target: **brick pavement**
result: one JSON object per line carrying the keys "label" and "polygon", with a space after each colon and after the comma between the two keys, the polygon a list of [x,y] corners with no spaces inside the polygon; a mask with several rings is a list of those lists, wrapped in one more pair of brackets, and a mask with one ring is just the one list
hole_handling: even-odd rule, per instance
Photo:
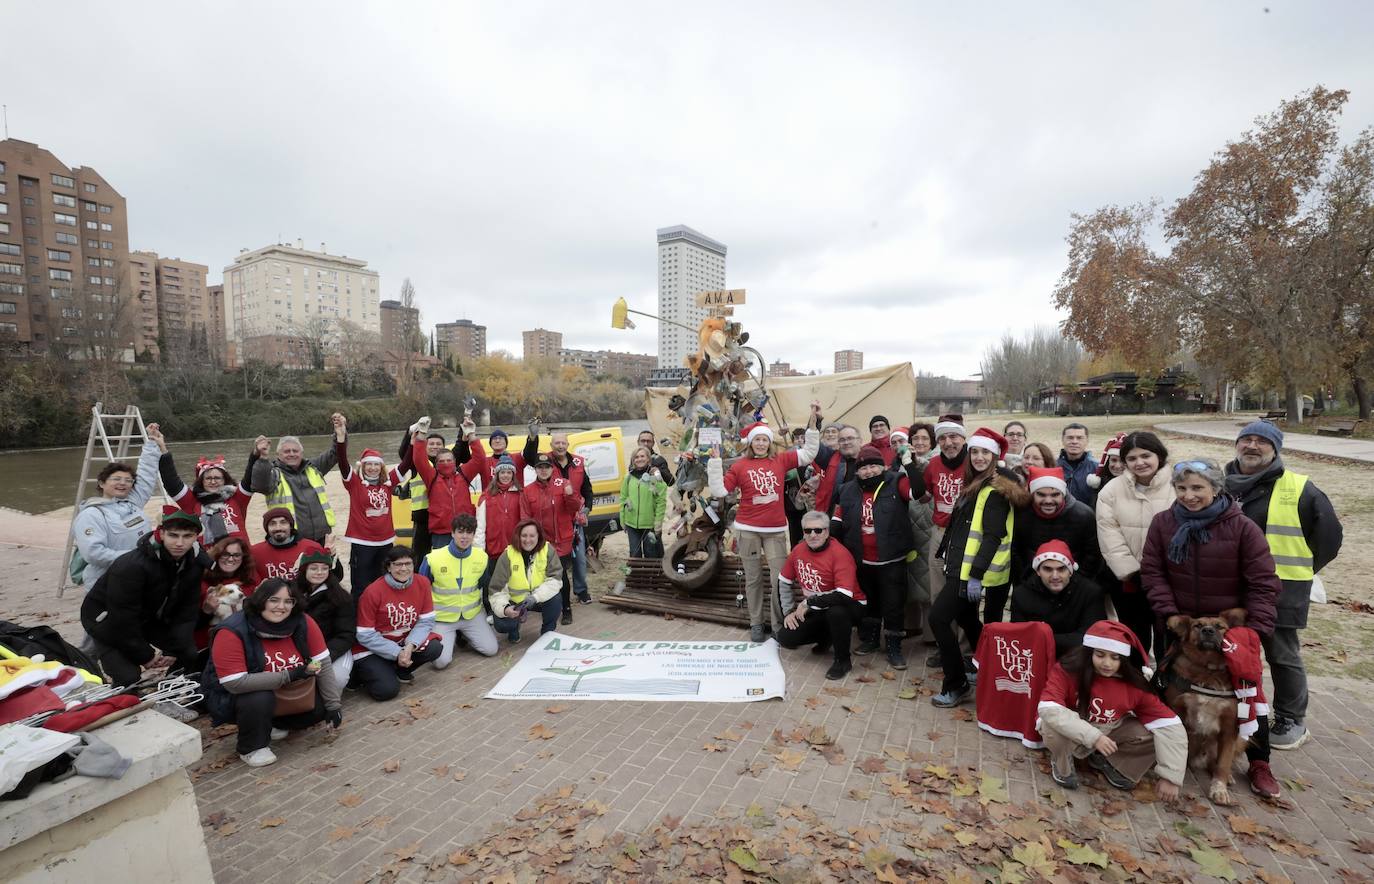
{"label": "brick pavement", "polygon": [[[1232,836],[1224,813],[1196,801],[1192,816],[1128,798],[1126,809],[1097,825],[1095,808],[1122,794],[1090,786],[1060,794],[1043,768],[1044,755],[979,731],[974,723],[931,706],[924,691],[914,700],[897,699],[903,679],[885,680],[878,659],[841,683],[852,696],[824,694],[826,660],[804,652],[783,652],[789,682],[787,700],[736,704],[577,701],[557,715],[546,712],[549,702],[481,700],[511,661],[503,654],[486,660],[466,652],[442,674],[425,669],[397,700],[381,705],[347,693],[345,727],[332,742],[321,732],[299,734],[278,746],[279,764],[253,771],[232,756],[232,738],[209,739],[206,758],[193,770],[202,817],[220,814],[205,830],[218,882],[364,881],[402,854],[423,860],[479,843],[492,832],[519,826],[515,814],[559,786],[573,784],[577,796],[609,807],[600,822],[607,830],[640,833],[666,814],[684,818],[684,825],[744,814],[753,804],[771,814],[781,807],[807,805],[835,829],[875,825],[896,855],[910,857],[897,824],[925,823],[854,762],[887,752],[978,768],[1005,778],[1013,804],[1068,797],[1058,814],[1077,831],[1099,830],[1154,861],[1172,862],[1180,873],[1195,879],[1199,868],[1183,857],[1157,855],[1159,833],[1176,837],[1175,822],[1187,821],[1211,834],[1225,834],[1251,865],[1235,865],[1244,878],[1261,869],[1299,881],[1335,879],[1342,869],[1374,874],[1374,858],[1356,851],[1353,839],[1374,838],[1374,720],[1370,703],[1354,695],[1360,685],[1319,680],[1313,684],[1311,718],[1315,739],[1299,751],[1275,754],[1275,774],[1291,783],[1285,806],[1261,803],[1241,785],[1236,813],[1315,848],[1318,856],[1304,860],[1281,841],[1274,850]],[[581,637],[614,640],[739,638],[739,629],[615,611],[598,605],[577,610],[577,623],[561,630]],[[848,758],[836,766],[811,752],[795,773],[782,770],[767,751],[773,729],[823,725]],[[399,864],[399,880],[455,880],[456,867],[429,872],[421,862]],[[905,675],[925,688],[935,687],[918,661]],[[538,723],[554,729],[556,737],[530,741],[527,731]],[[1203,791],[1190,773],[1184,795],[1199,799]],[[729,729],[742,739],[711,739]],[[705,752],[706,742],[720,743],[725,751]],[[392,759],[400,762],[395,773],[382,769]]]}

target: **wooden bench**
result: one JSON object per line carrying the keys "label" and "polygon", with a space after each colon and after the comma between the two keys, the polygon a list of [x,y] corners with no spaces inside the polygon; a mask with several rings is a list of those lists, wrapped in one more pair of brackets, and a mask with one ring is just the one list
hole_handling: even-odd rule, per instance
{"label": "wooden bench", "polygon": [[1358,419],[1343,419],[1339,420],[1333,420],[1322,426],[1317,428],[1318,435],[1335,436],[1351,436],[1355,430],[1363,421]]}
{"label": "wooden bench", "polygon": [[1278,419],[1286,419],[1287,415],[1287,410],[1272,410],[1262,416],[1261,420],[1268,421],[1272,421]]}

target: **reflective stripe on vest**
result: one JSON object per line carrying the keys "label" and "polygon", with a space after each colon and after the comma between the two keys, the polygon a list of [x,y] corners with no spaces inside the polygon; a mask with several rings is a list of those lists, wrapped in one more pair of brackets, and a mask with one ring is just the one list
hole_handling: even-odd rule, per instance
{"label": "reflective stripe on vest", "polygon": [[1314,577],[1312,552],[1305,539],[1300,521],[1298,502],[1309,477],[1285,470],[1274,483],[1268,506],[1265,536],[1276,565],[1276,574],[1281,580],[1311,581]]}
{"label": "reflective stripe on vest", "polygon": [[[1014,526],[1014,507],[1009,507],[1006,522],[1006,532],[982,578],[982,586],[987,587],[1001,586],[1009,583],[1010,577],[1011,546]],[[983,515],[987,499],[993,492],[992,488],[984,487],[979,491],[964,552],[960,575],[962,581],[970,580],[972,567],[982,542],[983,534],[979,526],[983,525]]]}
{"label": "reflective stripe on vest", "polygon": [[411,510],[428,510],[428,489],[423,479],[417,472],[409,481]]}
{"label": "reflective stripe on vest", "polygon": [[507,586],[512,605],[519,605],[524,601],[527,595],[543,583],[546,577],[546,567],[547,557],[542,546],[532,560],[529,571],[526,571],[522,555],[512,544],[506,552],[510,567],[510,576]]}
{"label": "reflective stripe on vest", "polygon": [[[335,524],[335,517],[328,499],[326,486],[322,476],[313,465],[306,465],[305,474],[310,484],[316,493],[328,527],[333,530]],[[293,521],[299,521],[295,519],[294,497],[293,492],[283,472],[279,470],[279,480],[275,489],[267,498],[267,508],[284,507],[291,512]]]}
{"label": "reflective stripe on vest", "polygon": [[473,547],[466,558],[456,557],[447,546],[430,553],[426,558],[429,568],[434,607],[437,622],[454,622],[473,619],[482,610],[482,596],[480,581],[486,569],[488,558],[485,551]]}

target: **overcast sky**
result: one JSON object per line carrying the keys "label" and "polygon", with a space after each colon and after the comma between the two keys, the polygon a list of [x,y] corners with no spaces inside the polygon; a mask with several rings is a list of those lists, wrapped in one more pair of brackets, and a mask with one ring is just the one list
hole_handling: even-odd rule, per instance
{"label": "overcast sky", "polygon": [[608,327],[614,298],[653,313],[656,299],[655,228],[684,223],[728,244],[728,284],[748,289],[749,305],[737,312],[765,357],[829,372],[835,348],[862,348],[869,366],[909,360],[919,369],[966,377],[997,336],[1055,320],[1049,293],[1064,264],[1069,215],[1105,204],[1181,196],[1212,153],[1281,101],[1318,83],[1353,91],[1344,119],[1348,134],[1374,122],[1374,4],[1293,2],[1161,3],[517,3],[9,3],[0,80],[11,136],[39,143],[70,165],[93,165],[128,199],[131,247],[209,264],[213,281],[238,251],[287,239],[369,260],[389,298],[411,277],[427,324],[466,317],[488,326],[489,348],[520,352],[520,331],[538,325],[564,332],[565,346],[655,352],[654,322],[627,333]]}

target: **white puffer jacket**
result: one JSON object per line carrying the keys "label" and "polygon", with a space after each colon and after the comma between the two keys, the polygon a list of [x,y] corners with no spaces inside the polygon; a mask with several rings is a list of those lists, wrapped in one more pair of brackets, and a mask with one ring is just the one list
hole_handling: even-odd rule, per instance
{"label": "white puffer jacket", "polygon": [[1149,527],[1155,515],[1169,507],[1176,498],[1171,484],[1172,470],[1165,465],[1156,473],[1147,489],[1143,492],[1137,485],[1133,475],[1128,472],[1110,480],[1100,490],[1096,505],[1096,522],[1100,549],[1105,562],[1119,580],[1140,572],[1142,553]]}

